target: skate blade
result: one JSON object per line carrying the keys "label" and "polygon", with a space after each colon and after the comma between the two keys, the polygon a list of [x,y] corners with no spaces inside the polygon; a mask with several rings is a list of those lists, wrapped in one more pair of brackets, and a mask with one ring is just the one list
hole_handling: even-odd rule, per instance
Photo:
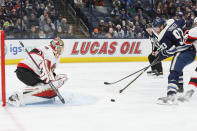
{"label": "skate blade", "polygon": [[156,104],[161,105],[168,105],[170,106],[177,105],[175,106],[179,105],[177,101],[176,100],[172,101],[166,99],[168,98],[165,97],[161,97],[163,98],[158,98],[156,102]]}
{"label": "skate blade", "polygon": [[194,90],[192,89],[188,91],[185,93],[185,94],[178,97],[177,100],[181,102],[189,102],[194,93]]}

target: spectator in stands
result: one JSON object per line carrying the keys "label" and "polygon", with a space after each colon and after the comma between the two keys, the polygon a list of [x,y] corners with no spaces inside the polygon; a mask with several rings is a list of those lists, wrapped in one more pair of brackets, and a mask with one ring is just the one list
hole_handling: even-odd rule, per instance
{"label": "spectator in stands", "polygon": [[37,28],[39,27],[39,22],[38,17],[37,19],[34,13],[32,13],[30,19],[29,17],[28,22],[29,25],[28,25],[30,29],[33,25],[34,26]]}
{"label": "spectator in stands", "polygon": [[146,23],[147,25],[146,19],[142,19],[141,22],[140,28],[141,27],[144,31],[145,29]]}
{"label": "spectator in stands", "polygon": [[57,28],[57,36],[61,38],[64,38],[63,35],[62,27],[59,25]]}
{"label": "spectator in stands", "polygon": [[34,9],[36,13],[36,17],[39,18],[42,14],[44,10],[44,4],[39,4],[39,2],[38,1],[34,1],[34,4],[33,9]]}
{"label": "spectator in stands", "polygon": [[52,22],[55,23],[56,17],[56,12],[54,7],[52,7],[49,12],[49,15]]}
{"label": "spectator in stands", "polygon": [[114,29],[113,28],[109,28],[108,33],[106,33],[105,37],[108,38],[114,38]]}
{"label": "spectator in stands", "polygon": [[47,38],[52,38],[55,30],[55,26],[52,22],[50,18],[49,17],[46,21],[46,22],[42,28],[41,28],[46,34]]}
{"label": "spectator in stands", "polygon": [[156,12],[156,17],[161,17],[162,15],[161,9],[159,7]]}
{"label": "spectator in stands", "polygon": [[120,18],[120,14],[118,13],[116,14],[115,14],[113,23],[116,25],[120,24],[121,26],[122,23]]}
{"label": "spectator in stands", "polygon": [[99,32],[98,28],[95,28],[92,34],[93,39],[94,38],[98,38],[98,34]]}
{"label": "spectator in stands", "polygon": [[119,7],[118,6],[114,6],[116,7],[112,9],[111,13],[110,13],[113,18],[115,15],[119,15],[120,14]]}
{"label": "spectator in stands", "polygon": [[117,38],[124,38],[124,32],[121,27],[122,26],[118,24],[116,27],[116,29],[114,33],[114,37]]}
{"label": "spectator in stands", "polygon": [[40,38],[47,38],[46,35],[43,30],[40,30],[38,36]]}
{"label": "spectator in stands", "polygon": [[44,24],[45,24],[47,19],[49,18],[48,11],[46,10],[45,9],[43,13],[40,17],[40,24],[39,22],[40,27],[44,26]]}
{"label": "spectator in stands", "polygon": [[106,27],[106,29],[108,32],[111,27],[113,30],[116,28],[116,27],[112,21],[108,21],[108,23]]}
{"label": "spectator in stands", "polygon": [[124,8],[122,8],[121,11],[120,17],[122,28],[125,29],[126,25],[126,21],[131,19],[130,18],[128,15],[128,13],[127,15]]}
{"label": "spectator in stands", "polygon": [[100,34],[106,33],[106,27],[104,21],[105,20],[100,20],[99,26],[98,29]]}
{"label": "spectator in stands", "polygon": [[16,13],[16,9],[12,9],[11,11],[11,15],[10,13],[9,17],[12,21],[16,22],[19,17],[20,16]]}
{"label": "spectator in stands", "polygon": [[133,22],[128,21],[127,24],[127,38],[134,38],[134,34],[135,28]]}
{"label": "spectator in stands", "polygon": [[145,19],[148,17],[143,13],[141,8],[139,8],[138,11],[137,15],[138,15],[140,20]]}
{"label": "spectator in stands", "polygon": [[31,26],[31,30],[29,34],[29,38],[30,38],[34,39],[39,38],[36,26],[32,25],[34,26]]}
{"label": "spectator in stands", "polygon": [[59,26],[61,26],[62,16],[63,15],[59,14],[57,20],[56,19],[57,24],[57,28]]}
{"label": "spectator in stands", "polygon": [[137,15],[135,16],[133,21],[134,25],[139,24],[140,24],[139,16]]}
{"label": "spectator in stands", "polygon": [[[67,33],[72,33],[72,32],[70,32],[70,29],[68,30],[68,32],[63,32],[62,27],[61,26],[58,26],[58,28],[57,28],[57,36],[61,38],[70,38],[72,36]],[[69,28],[70,28],[70,27]]]}
{"label": "spectator in stands", "polygon": [[68,34],[69,24],[67,24],[67,19],[65,18],[63,18],[61,22],[61,25],[63,32],[67,34],[67,32]]}
{"label": "spectator in stands", "polygon": [[140,39],[144,38],[144,33],[142,29],[140,27],[139,23],[136,23],[135,27],[134,36],[135,38]]}

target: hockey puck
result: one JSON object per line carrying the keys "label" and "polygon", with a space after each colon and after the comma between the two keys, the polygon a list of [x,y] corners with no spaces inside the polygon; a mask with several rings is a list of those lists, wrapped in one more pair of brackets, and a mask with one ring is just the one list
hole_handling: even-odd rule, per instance
{"label": "hockey puck", "polygon": [[115,99],[111,99],[111,102],[115,102]]}

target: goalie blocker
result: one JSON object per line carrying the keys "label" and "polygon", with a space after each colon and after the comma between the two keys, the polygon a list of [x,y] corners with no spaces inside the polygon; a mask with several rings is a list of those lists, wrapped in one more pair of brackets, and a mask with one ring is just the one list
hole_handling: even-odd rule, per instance
{"label": "goalie blocker", "polygon": [[57,89],[61,87],[65,82],[67,80],[67,76],[65,74],[61,74],[57,75],[54,71],[57,66],[57,62],[58,64],[60,56],[63,52],[64,48],[64,44],[62,40],[58,37],[51,41],[49,45],[44,46],[36,48],[29,52],[32,57],[39,67],[39,69],[37,68],[35,64],[30,57],[27,56],[25,59],[18,63],[16,71],[16,75],[19,80],[23,82],[23,83],[27,86],[23,88],[22,92],[16,92],[11,95],[8,100],[8,104],[9,103],[13,105],[18,106],[26,104],[41,102],[46,101],[55,97],[56,97],[56,93],[52,90],[49,84],[50,80]]}

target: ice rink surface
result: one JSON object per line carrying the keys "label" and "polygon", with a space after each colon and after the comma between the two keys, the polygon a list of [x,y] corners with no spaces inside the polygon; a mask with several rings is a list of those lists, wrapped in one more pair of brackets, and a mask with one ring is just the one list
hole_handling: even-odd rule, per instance
{"label": "ice rink surface", "polygon": [[[125,62],[121,63],[83,63],[61,64],[59,66],[56,70],[57,73],[65,73],[68,75],[69,79],[65,85],[60,89],[60,93],[65,97],[73,95],[72,99],[68,104],[62,105],[57,98],[55,102],[28,105],[21,107],[13,107],[7,106],[6,108],[0,107],[0,131],[197,131],[197,94],[194,94],[190,102],[182,103],[176,106],[166,106],[155,104],[158,97],[166,96],[167,80],[170,62],[163,62],[164,74],[163,78],[160,78],[149,76],[145,73],[125,90],[122,94],[118,94],[117,92],[131,81],[136,75],[114,85],[104,85],[103,81],[112,82],[118,80],[148,65],[148,62]],[[10,95],[13,91],[21,89],[24,85],[16,79],[14,72],[16,65],[12,66],[6,66],[6,81],[7,95]],[[185,90],[187,90],[187,83],[192,73],[195,69],[197,63],[195,62],[185,68],[184,73]],[[110,102],[111,98],[116,99],[116,102]]]}

